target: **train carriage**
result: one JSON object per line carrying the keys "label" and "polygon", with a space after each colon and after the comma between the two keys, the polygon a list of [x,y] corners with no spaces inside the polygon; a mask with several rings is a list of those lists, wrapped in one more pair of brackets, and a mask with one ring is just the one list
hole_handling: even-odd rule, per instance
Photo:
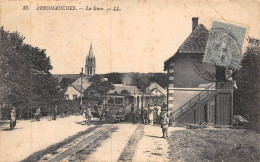
{"label": "train carriage", "polygon": [[133,109],[138,109],[140,106],[140,96],[132,95],[114,94],[107,94],[105,98],[105,107],[108,108],[109,114],[110,119],[114,121],[120,121],[129,119],[130,116]]}

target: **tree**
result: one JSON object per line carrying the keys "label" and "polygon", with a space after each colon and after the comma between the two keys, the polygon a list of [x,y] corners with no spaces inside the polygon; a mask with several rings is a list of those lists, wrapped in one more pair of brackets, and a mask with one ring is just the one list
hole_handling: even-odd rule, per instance
{"label": "tree", "polygon": [[23,43],[24,37],[20,36],[18,32],[13,32],[13,33],[5,31],[2,26],[0,29],[0,82],[1,86],[0,87],[1,95],[0,102],[6,105],[13,105],[19,109],[24,107],[28,107],[33,103],[49,102],[55,98],[57,94],[57,80],[53,78],[49,71],[53,68],[50,63],[50,58],[46,56],[45,50],[40,49],[27,44]]}
{"label": "tree", "polygon": [[234,78],[234,79],[237,83],[238,89],[234,91],[234,114],[238,114],[249,119],[252,124],[252,126],[259,129],[260,109],[259,101],[260,95],[260,79],[260,44],[259,39],[257,39],[249,37],[247,40],[248,44],[246,51],[241,62],[241,68],[235,73]]}
{"label": "tree", "polygon": [[109,90],[113,90],[115,88],[110,82],[103,80],[100,76],[96,75],[92,77],[88,80],[91,82],[91,85],[84,91],[84,95],[85,99],[89,100],[94,101],[102,102],[104,99],[105,95]]}
{"label": "tree", "polygon": [[74,79],[66,78],[62,78],[59,84],[61,89],[65,89],[66,88],[76,80]]}
{"label": "tree", "polygon": [[127,90],[125,89],[121,91],[120,94],[126,95],[130,95],[130,92]]}

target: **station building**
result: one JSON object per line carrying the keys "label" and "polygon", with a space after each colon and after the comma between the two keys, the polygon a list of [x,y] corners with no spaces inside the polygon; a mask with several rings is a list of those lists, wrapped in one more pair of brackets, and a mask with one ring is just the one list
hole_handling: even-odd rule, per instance
{"label": "station building", "polygon": [[[204,63],[203,59],[209,35],[209,30],[202,24],[198,24],[198,17],[192,17],[191,33],[178,49],[176,53],[164,62],[164,70],[167,71],[168,82],[167,93],[167,101],[168,111],[171,112],[177,123],[192,124],[200,124],[204,122],[219,125],[228,125],[232,124],[232,114],[233,109],[232,105],[233,101],[233,97],[232,84],[227,82],[224,86],[216,81],[216,67],[212,64]],[[227,93],[223,95],[219,95],[218,90],[215,89],[227,89]]]}

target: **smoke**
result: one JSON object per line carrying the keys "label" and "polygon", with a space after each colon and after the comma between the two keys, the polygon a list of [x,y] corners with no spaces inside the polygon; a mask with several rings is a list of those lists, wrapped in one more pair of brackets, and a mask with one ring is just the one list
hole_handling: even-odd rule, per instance
{"label": "smoke", "polygon": [[132,85],[133,81],[131,74],[124,74],[121,79],[122,83],[123,84],[128,85]]}

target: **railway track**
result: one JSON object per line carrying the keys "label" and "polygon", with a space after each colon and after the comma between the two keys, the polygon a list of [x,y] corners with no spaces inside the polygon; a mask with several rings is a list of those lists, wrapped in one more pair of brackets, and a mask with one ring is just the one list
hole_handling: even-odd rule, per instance
{"label": "railway track", "polygon": [[65,140],[57,144],[51,146],[46,149],[33,154],[27,158],[21,161],[25,162],[40,161],[47,162],[68,161],[81,161],[86,159],[88,155],[98,147],[102,144],[100,143],[110,137],[112,133],[118,129],[118,126],[114,125],[99,125],[101,126],[97,126],[89,128],[85,131],[80,134]]}
{"label": "railway track", "polygon": [[[64,141],[59,145],[52,148],[48,148],[44,150],[40,153],[33,155],[22,161],[24,162],[33,161],[49,162],[68,161],[83,161],[87,159],[89,155],[93,152],[100,146],[101,146],[102,142],[110,137],[112,133],[116,131],[119,127],[115,124],[108,124],[104,125],[96,126],[85,131],[85,133],[72,139],[68,141]],[[132,161],[138,143],[142,135],[145,126],[140,123],[130,138],[127,144],[121,153],[118,161]]]}
{"label": "railway track", "polygon": [[132,161],[137,147],[137,145],[139,141],[142,136],[145,125],[143,124],[139,124],[138,126],[132,135],[124,149],[121,154],[118,160],[118,162],[128,161]]}
{"label": "railway track", "polygon": [[48,154],[42,157],[40,160],[41,161],[55,162],[60,161],[79,161],[84,160],[88,157],[86,156],[91,153],[97,147],[101,144],[101,142],[110,136],[112,132],[114,132],[117,128],[116,126],[112,125],[103,125],[105,126],[101,126],[98,128],[93,132],[85,136],[83,136],[70,143],[69,143],[63,147],[58,149],[57,150],[56,152],[52,152],[52,154]]}

